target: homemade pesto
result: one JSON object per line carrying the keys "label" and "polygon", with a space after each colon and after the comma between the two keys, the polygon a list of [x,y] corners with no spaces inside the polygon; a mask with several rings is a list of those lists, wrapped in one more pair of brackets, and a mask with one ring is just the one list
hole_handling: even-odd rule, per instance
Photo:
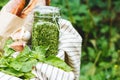
{"label": "homemade pesto", "polygon": [[49,12],[49,11],[47,12],[46,10],[46,13],[42,13],[38,11],[35,11],[34,16],[34,22],[32,34],[32,47],[34,50],[34,47],[39,46],[48,46],[49,48],[49,49],[46,54],[46,56],[55,55],[57,55],[58,51],[59,37],[59,26],[57,22],[59,21],[57,21],[59,17],[58,13],[54,12],[55,11]]}

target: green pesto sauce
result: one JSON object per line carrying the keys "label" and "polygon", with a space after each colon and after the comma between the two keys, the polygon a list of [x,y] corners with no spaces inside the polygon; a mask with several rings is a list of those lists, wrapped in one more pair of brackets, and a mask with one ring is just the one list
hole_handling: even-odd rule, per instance
{"label": "green pesto sauce", "polygon": [[47,51],[46,56],[55,55],[56,55],[58,51],[59,37],[59,33],[58,26],[51,18],[51,20],[47,18],[45,19],[46,18],[43,19],[35,18],[34,25],[33,24],[32,39],[32,46],[33,50],[36,46],[49,46],[49,50]]}

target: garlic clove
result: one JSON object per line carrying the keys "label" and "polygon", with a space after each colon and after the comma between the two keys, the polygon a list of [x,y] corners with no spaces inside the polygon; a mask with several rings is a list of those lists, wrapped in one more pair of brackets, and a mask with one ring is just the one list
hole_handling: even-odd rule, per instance
{"label": "garlic clove", "polygon": [[31,35],[31,33],[29,31],[25,31],[23,35],[22,36],[22,40],[28,41],[30,39]]}
{"label": "garlic clove", "polygon": [[22,40],[27,41],[30,39],[31,35],[31,33],[29,31],[25,30],[25,27],[23,27],[17,30],[13,33],[12,32],[11,37],[14,41],[18,40]]}
{"label": "garlic clove", "polygon": [[22,37],[22,35],[24,31],[23,32],[22,28],[19,29],[12,33],[10,37],[14,40],[20,40]]}

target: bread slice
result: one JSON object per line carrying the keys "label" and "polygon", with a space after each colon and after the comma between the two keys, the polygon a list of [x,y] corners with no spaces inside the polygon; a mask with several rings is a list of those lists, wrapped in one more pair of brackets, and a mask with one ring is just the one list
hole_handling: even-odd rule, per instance
{"label": "bread slice", "polygon": [[10,0],[1,10],[1,12],[8,12],[14,14],[18,16],[20,16],[21,12],[24,8],[25,4],[25,0]]}
{"label": "bread slice", "polygon": [[25,18],[29,13],[30,12],[32,11],[36,4],[37,4],[38,0],[30,0],[29,4],[27,5],[21,13],[21,16],[19,17]]}

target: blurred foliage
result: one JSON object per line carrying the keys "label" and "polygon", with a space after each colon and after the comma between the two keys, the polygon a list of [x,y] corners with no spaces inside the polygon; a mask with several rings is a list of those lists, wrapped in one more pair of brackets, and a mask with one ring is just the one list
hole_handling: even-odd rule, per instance
{"label": "blurred foliage", "polygon": [[[120,0],[51,0],[51,5],[54,6],[59,7],[61,10],[61,14],[63,18],[70,20],[76,29],[81,35],[83,38],[82,52],[81,61],[81,71],[80,80],[120,80]],[[0,7],[4,5],[7,0],[0,0]]]}
{"label": "blurred foliage", "polygon": [[3,6],[10,0],[0,0],[0,10],[2,7]]}
{"label": "blurred foliage", "polygon": [[120,0],[52,0],[52,1],[51,5],[59,7],[61,10],[62,17],[71,21],[83,38],[82,52],[81,63],[81,71],[80,80],[120,80],[120,38]]}

